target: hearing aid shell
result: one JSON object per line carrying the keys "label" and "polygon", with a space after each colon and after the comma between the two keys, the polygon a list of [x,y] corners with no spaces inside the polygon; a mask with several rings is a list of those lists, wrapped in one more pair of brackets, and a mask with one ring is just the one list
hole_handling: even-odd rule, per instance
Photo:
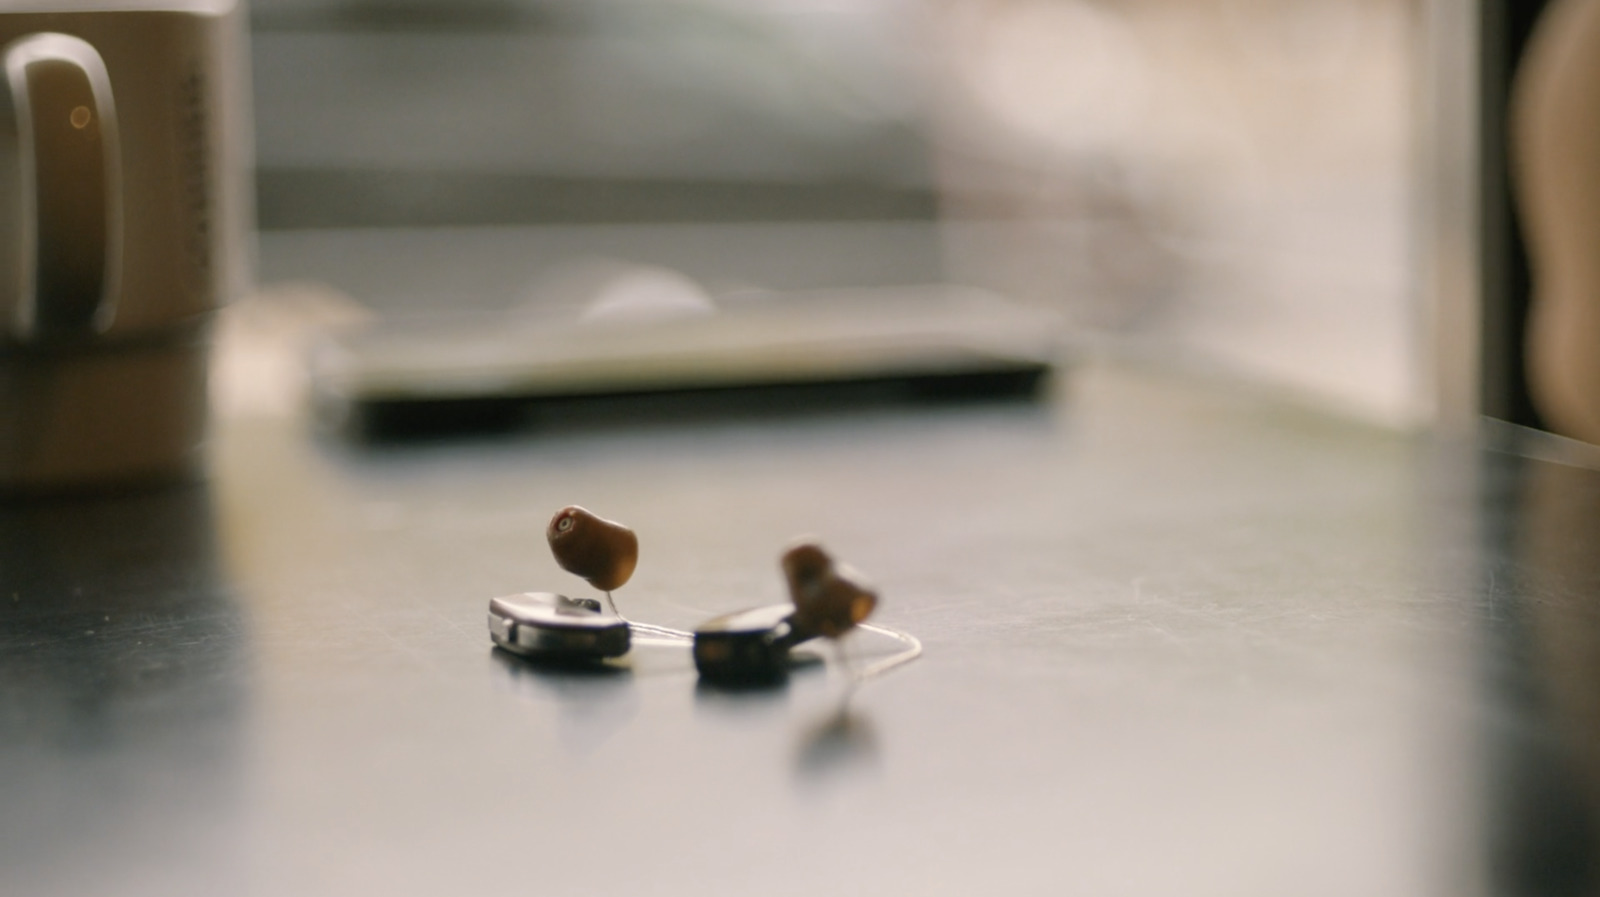
{"label": "hearing aid shell", "polygon": [[638,561],[638,538],[632,529],[618,522],[603,518],[580,506],[572,505],[558,511],[547,526],[546,536],[553,555],[561,568],[584,579],[601,591],[610,592],[624,585],[632,576]]}

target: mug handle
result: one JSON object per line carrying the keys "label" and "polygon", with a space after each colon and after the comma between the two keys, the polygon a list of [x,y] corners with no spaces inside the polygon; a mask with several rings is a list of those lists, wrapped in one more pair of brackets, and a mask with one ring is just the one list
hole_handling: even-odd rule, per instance
{"label": "mug handle", "polygon": [[0,328],[23,340],[100,333],[112,324],[120,263],[121,179],[117,121],[107,70],[97,51],[84,40],[63,34],[41,33],[19,39],[3,49],[6,95],[0,104],[0,142],[0,258]]}

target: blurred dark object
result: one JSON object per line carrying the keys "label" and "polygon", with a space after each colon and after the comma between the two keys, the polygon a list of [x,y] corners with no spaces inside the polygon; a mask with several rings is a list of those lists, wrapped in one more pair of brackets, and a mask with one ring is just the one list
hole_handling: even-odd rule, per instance
{"label": "blurred dark object", "polygon": [[1526,369],[1526,338],[1531,286],[1523,226],[1511,198],[1509,133],[1511,86],[1537,22],[1549,0],[1486,0],[1480,5],[1478,34],[1480,59],[1479,154],[1481,252],[1478,263],[1482,293],[1480,402],[1483,415],[1527,426],[1544,426],[1530,397]]}
{"label": "blurred dark object", "polygon": [[726,299],[719,310],[685,303],[666,315],[635,309],[565,321],[495,314],[382,320],[374,327],[334,334],[313,354],[313,392],[324,425],[363,439],[509,428],[549,410],[570,411],[575,404],[616,418],[692,412],[741,417],[773,410],[924,398],[1033,396],[1052,365],[1056,342],[1052,317],[981,291],[926,287],[888,290],[750,296]]}
{"label": "blurred dark object", "polygon": [[1482,627],[1485,650],[1480,673],[1486,691],[1506,708],[1503,714],[1482,721],[1487,771],[1487,857],[1492,893],[1511,895],[1593,895],[1600,883],[1600,695],[1594,687],[1600,668],[1600,605],[1593,601],[1600,583],[1600,480],[1594,472],[1600,461],[1589,446],[1518,428],[1492,425],[1485,431],[1498,450],[1482,455],[1477,471],[1478,507],[1471,515],[1481,545],[1476,573],[1485,611]]}

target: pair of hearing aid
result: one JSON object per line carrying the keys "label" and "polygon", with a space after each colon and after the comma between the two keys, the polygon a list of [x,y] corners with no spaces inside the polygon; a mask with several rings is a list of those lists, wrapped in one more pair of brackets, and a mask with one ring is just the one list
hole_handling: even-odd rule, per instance
{"label": "pair of hearing aid", "polygon": [[556,563],[606,594],[608,611],[593,599],[575,599],[552,593],[526,593],[491,600],[488,625],[495,644],[525,656],[564,661],[594,661],[621,656],[631,649],[632,631],[692,638],[694,662],[702,678],[726,682],[775,680],[787,673],[790,648],[817,637],[837,640],[864,621],[877,606],[877,594],[854,570],[834,560],[816,541],[802,539],[784,552],[780,563],[792,601],[722,615],[706,622],[691,634],[644,624],[632,624],[618,613],[610,593],[628,582],[638,563],[638,539],[633,530],[574,505],[556,512],[545,532]]}

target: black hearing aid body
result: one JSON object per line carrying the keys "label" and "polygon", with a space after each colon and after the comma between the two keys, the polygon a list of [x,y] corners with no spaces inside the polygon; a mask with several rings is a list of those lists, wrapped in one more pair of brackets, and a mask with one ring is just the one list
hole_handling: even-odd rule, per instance
{"label": "black hearing aid body", "polygon": [[699,674],[709,680],[728,683],[753,683],[776,681],[787,674],[790,648],[816,635],[793,626],[795,610],[793,604],[783,603],[754,608],[719,616],[700,625],[694,632],[693,656]]}

